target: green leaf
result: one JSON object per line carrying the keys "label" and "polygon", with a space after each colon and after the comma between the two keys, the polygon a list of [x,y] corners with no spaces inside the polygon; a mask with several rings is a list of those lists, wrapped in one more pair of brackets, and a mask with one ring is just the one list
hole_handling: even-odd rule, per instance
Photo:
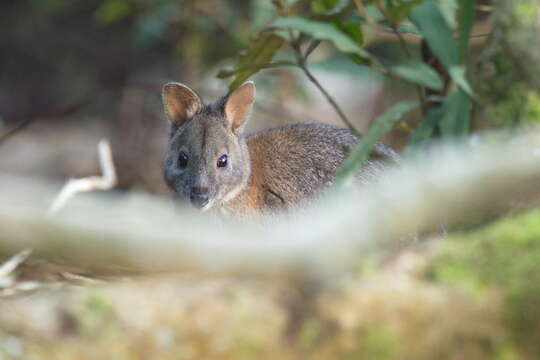
{"label": "green leaf", "polygon": [[363,44],[364,39],[361,25],[356,22],[352,21],[346,22],[339,21],[335,21],[334,24],[341,30],[349,36],[354,42],[360,46]]}
{"label": "green leaf", "polygon": [[390,68],[390,72],[410,82],[435,90],[441,90],[443,87],[443,81],[435,70],[423,62],[418,60],[410,60],[406,62]]}
{"label": "green leaf", "polygon": [[469,42],[472,29],[474,24],[475,12],[475,0],[459,0],[459,31],[460,35],[459,40],[459,54],[460,60],[463,64],[465,62],[468,56]]}
{"label": "green leaf", "polygon": [[96,10],[94,14],[97,21],[102,24],[109,24],[117,22],[125,18],[130,15],[132,8],[131,4],[126,0],[110,0],[102,3]]}
{"label": "green leaf", "polygon": [[422,2],[422,0],[414,0],[404,1],[402,0],[396,5],[389,7],[388,12],[388,19],[391,24],[397,25],[408,17],[413,7]]}
{"label": "green leaf", "polygon": [[331,41],[340,50],[344,52],[354,54],[367,59],[372,59],[371,55],[363,49],[353,40],[346,34],[333,25],[327,23],[309,20],[297,17],[290,17],[286,18],[279,18],[272,24],[277,27],[284,27],[294,29],[318,39]]}
{"label": "green leaf", "polygon": [[451,29],[455,29],[457,25],[456,14],[456,12],[458,8],[457,0],[440,0],[439,3],[440,10],[443,17],[448,25]]}
{"label": "green leaf", "polygon": [[407,157],[411,152],[414,152],[416,148],[424,142],[432,137],[435,129],[441,120],[443,115],[443,111],[442,107],[435,107],[430,109],[426,115],[422,119],[412,134],[410,138],[409,144],[405,152]]}
{"label": "green leaf", "polygon": [[378,22],[384,20],[385,18],[384,14],[375,6],[373,5],[365,5],[366,15],[370,18],[375,22]]}
{"label": "green leaf", "polygon": [[274,6],[270,2],[266,1],[255,0],[251,0],[250,7],[251,28],[255,31],[259,31],[263,29],[266,25],[274,19],[276,15],[276,11]]}
{"label": "green leaf", "polygon": [[312,0],[311,5],[312,11],[316,14],[329,16],[338,14],[346,8],[349,4],[351,0]]}
{"label": "green leaf", "polygon": [[471,97],[475,97],[474,93],[465,75],[465,67],[463,66],[451,66],[448,72],[453,81],[466,93]]}
{"label": "green leaf", "polygon": [[259,71],[265,69],[281,67],[288,66],[296,66],[296,64],[292,62],[288,61],[278,61],[274,62],[258,64],[250,64],[242,67],[229,70],[220,70],[216,77],[222,79],[247,71]]}
{"label": "green leaf", "polygon": [[464,135],[468,133],[470,129],[470,121],[472,104],[471,99],[462,89],[453,93],[448,96],[443,105],[443,115],[440,121],[440,130],[443,137]]}
{"label": "green leaf", "polygon": [[374,120],[365,134],[338,170],[336,176],[337,183],[343,183],[345,179],[359,170],[368,158],[374,147],[381,137],[386,133],[391,130],[395,123],[402,118],[405,114],[418,106],[417,101],[402,101],[390,108]]}
{"label": "green leaf", "polygon": [[448,70],[452,65],[457,65],[459,61],[457,47],[450,28],[442,15],[439,7],[434,0],[425,0],[422,4],[415,6],[412,10],[410,16],[411,20],[419,30],[435,55]]}
{"label": "green leaf", "polygon": [[[277,9],[281,10],[285,10],[295,4],[295,3],[300,0],[272,0],[271,2]],[[257,0],[259,1],[261,0]]]}
{"label": "green leaf", "polygon": [[284,7],[284,3],[283,5],[282,1],[278,0],[272,0],[271,2],[274,7],[279,10],[282,10]]}
{"label": "green leaf", "polygon": [[[228,88],[232,91],[242,84],[246,80],[261,69],[276,66],[269,66],[272,59],[283,43],[283,39],[275,34],[264,33],[250,42],[249,49],[238,56],[237,65],[237,70],[233,71],[235,78]],[[229,74],[221,72],[222,77],[230,76]]]}

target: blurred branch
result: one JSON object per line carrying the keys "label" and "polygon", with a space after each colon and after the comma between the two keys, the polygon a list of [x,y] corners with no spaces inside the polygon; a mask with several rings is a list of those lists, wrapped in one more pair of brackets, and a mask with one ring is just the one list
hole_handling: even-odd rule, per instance
{"label": "blurred branch", "polygon": [[117,178],[112,156],[110,145],[107,140],[101,140],[98,145],[98,151],[99,161],[102,172],[102,177],[91,177],[76,179],[71,179],[67,182],[53,202],[48,212],[50,216],[57,212],[74,196],[79,193],[97,190],[110,190],[117,184]]}
{"label": "blurred branch", "polygon": [[449,226],[471,219],[476,220],[480,214],[507,207],[519,197],[524,200],[539,192],[540,174],[537,152],[540,134],[536,133],[492,145],[461,143],[432,150],[432,157],[403,163],[403,168],[388,173],[384,182],[366,187],[360,191],[334,192],[317,206],[294,214],[276,215],[261,222],[222,220],[184,208],[175,210],[158,199],[132,197],[122,200],[92,196],[75,198],[70,204],[70,211],[54,217],[47,217],[37,203],[48,196],[50,188],[27,180],[0,175],[0,186],[3,190],[0,205],[0,256],[9,256],[23,248],[33,248],[35,256],[50,260],[61,258],[63,262],[97,273],[136,271],[149,273],[188,270],[223,273],[281,275],[300,271],[323,278],[332,272],[348,270],[360,257],[385,249],[415,232],[423,233],[436,230],[443,218]]}
{"label": "blurred branch", "polygon": [[15,255],[5,262],[0,266],[0,279],[6,278],[8,276],[22,263],[27,259],[30,254],[32,250],[30,249],[24,249]]}

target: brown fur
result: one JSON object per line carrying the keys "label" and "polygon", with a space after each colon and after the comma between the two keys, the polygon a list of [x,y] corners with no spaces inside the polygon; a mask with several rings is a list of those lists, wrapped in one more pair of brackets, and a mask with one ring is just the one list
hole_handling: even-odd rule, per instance
{"label": "brown fur", "polygon": [[[196,205],[204,209],[219,208],[232,213],[261,213],[295,207],[315,198],[334,181],[336,171],[359,139],[350,130],[324,124],[302,123],[270,129],[246,136],[241,134],[241,129],[248,117],[254,97],[254,84],[246,83],[230,95],[211,105],[185,103],[187,98],[200,101],[198,96],[184,85],[167,84],[164,91],[164,102],[167,114],[181,114],[171,120],[173,127],[164,166],[165,179],[171,188],[181,197],[193,200],[193,189],[203,188],[207,190],[208,202],[201,206],[200,202]],[[369,183],[380,177],[385,161],[397,162],[399,157],[393,150],[379,143],[374,151],[374,155],[357,175],[360,183]],[[178,169],[177,160],[180,153],[189,154],[190,160],[185,169]],[[216,160],[223,154],[227,154],[229,161],[226,168],[217,167]],[[186,115],[189,111],[182,111],[183,105],[199,111],[191,116]]]}

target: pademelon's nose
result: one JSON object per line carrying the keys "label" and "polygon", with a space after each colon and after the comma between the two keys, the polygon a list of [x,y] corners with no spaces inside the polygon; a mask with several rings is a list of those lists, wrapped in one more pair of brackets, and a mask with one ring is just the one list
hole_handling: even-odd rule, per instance
{"label": "pademelon's nose", "polygon": [[203,208],[204,206],[208,204],[209,199],[208,198],[208,188],[206,187],[194,186],[191,190],[190,199],[191,203],[195,206],[199,208]]}

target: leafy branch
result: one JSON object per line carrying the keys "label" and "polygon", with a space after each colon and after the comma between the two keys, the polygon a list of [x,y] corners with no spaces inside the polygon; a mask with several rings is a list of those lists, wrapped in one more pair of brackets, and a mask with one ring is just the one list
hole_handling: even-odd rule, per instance
{"label": "leafy branch", "polygon": [[[466,66],[469,55],[468,49],[476,6],[474,0],[456,0],[456,7],[443,7],[435,0],[313,0],[309,2],[275,0],[276,19],[253,39],[247,51],[239,55],[236,68],[218,73],[220,78],[235,77],[230,86],[231,91],[260,70],[289,66],[298,67],[323,95],[345,125],[357,134],[356,129],[333,97],[311,72],[307,64],[308,58],[323,41],[331,42],[338,51],[360,66],[366,66],[385,77],[406,82],[414,86],[422,117],[417,127],[412,131],[411,138],[413,144],[422,143],[426,138],[439,134],[446,136],[462,135],[470,131],[472,105],[475,94],[466,77]],[[396,64],[380,61],[364,48],[363,25],[368,25],[377,31],[391,32],[395,36],[406,60]],[[412,52],[407,43],[403,33],[419,35],[433,58],[425,61]],[[284,44],[288,44],[293,51],[294,61],[273,61],[274,56],[282,49]],[[398,111],[391,122],[395,124],[406,111]],[[435,61],[441,65],[434,69],[431,59]],[[435,102],[430,93],[435,94],[440,101]]]}
{"label": "leafy branch", "polygon": [[290,42],[295,54],[296,60],[296,65],[303,71],[306,76],[318,89],[323,95],[328,102],[334,109],[345,125],[353,132],[358,135],[359,133],[335,100],[330,94],[320,83],[310,71],[308,68],[306,63],[309,56],[321,42],[321,40],[313,40],[304,54],[302,53],[301,46],[301,36],[295,37],[292,30],[288,28],[288,32],[290,37]]}

